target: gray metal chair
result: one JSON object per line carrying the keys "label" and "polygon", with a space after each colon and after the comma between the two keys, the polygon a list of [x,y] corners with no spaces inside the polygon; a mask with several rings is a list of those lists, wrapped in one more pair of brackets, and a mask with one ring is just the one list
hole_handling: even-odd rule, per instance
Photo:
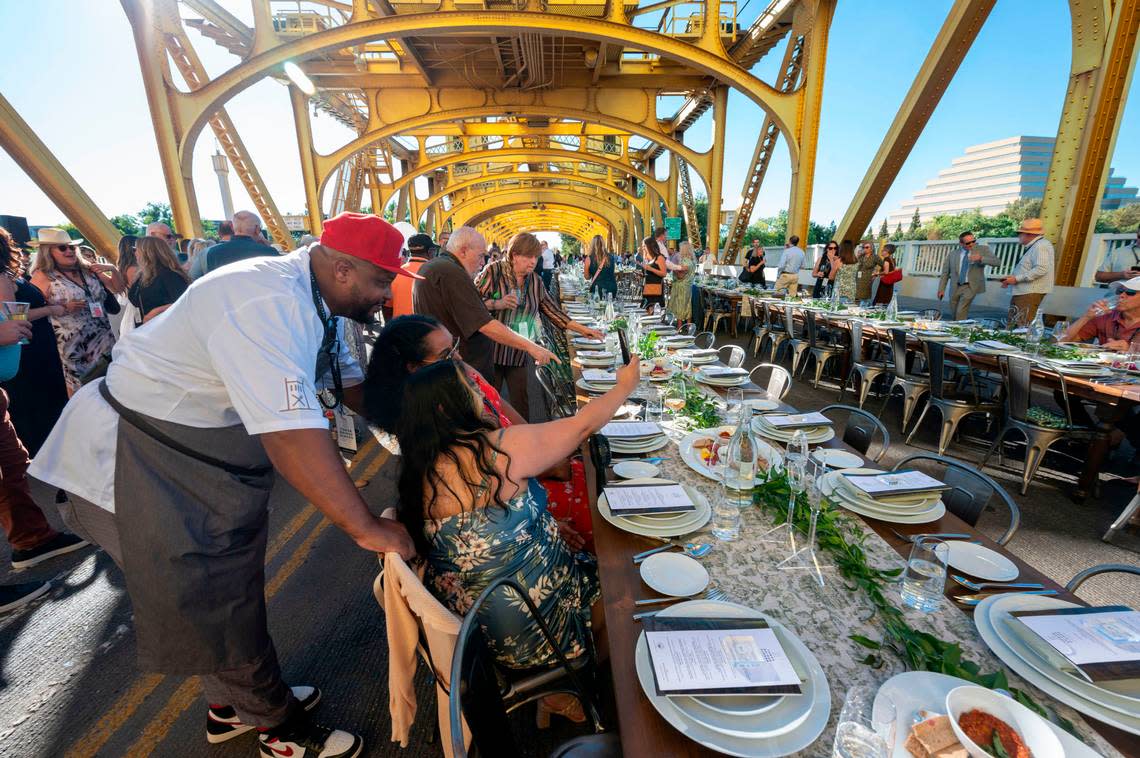
{"label": "gray metal chair", "polygon": [[[884,351],[885,339],[875,327],[853,319],[849,324],[851,339],[851,366],[847,376],[840,388],[839,399],[841,404],[848,386],[857,376],[859,380],[858,397],[858,407],[862,408],[875,380],[890,369],[890,363],[885,360],[878,360],[872,356],[879,354],[889,354],[889,350]],[[865,336],[871,341],[872,351],[865,350],[864,341]]]}
{"label": "gray metal chair", "polygon": [[701,349],[711,349],[715,343],[715,335],[711,332],[705,331],[696,334],[694,338],[694,347]]}
{"label": "gray metal chair", "polygon": [[1075,575],[1065,586],[1066,590],[1075,594],[1082,584],[1091,577],[1108,573],[1121,573],[1140,576],[1140,567],[1129,564],[1101,564],[1083,570]]}
{"label": "gray metal chair", "polygon": [[[853,406],[833,404],[823,407],[820,412],[834,422],[841,420],[832,416],[843,417],[842,434],[839,428],[839,424],[835,422],[836,433],[845,443],[873,462],[879,462],[885,454],[890,445],[890,435],[885,425],[875,416],[869,412]],[[874,455],[869,454],[870,449],[877,441],[880,447]]]}
{"label": "gray metal chair", "polygon": [[[749,378],[752,383],[766,389],[771,398],[779,400],[783,399],[790,390],[792,382],[791,373],[785,368],[777,364],[769,363],[760,363],[749,372]],[[767,380],[763,380],[763,371],[768,371]]]}
{"label": "gray metal chair", "polygon": [[[801,358],[809,348],[810,342],[806,332],[806,320],[803,310],[787,306],[784,310],[784,319],[787,341],[791,351],[791,371],[794,377],[797,373]],[[798,312],[800,319],[798,324],[795,316]]]}
{"label": "gray metal chair", "polygon": [[[1029,482],[1034,478],[1050,446],[1063,439],[1090,442],[1096,437],[1096,429],[1074,425],[1071,404],[1080,400],[1070,400],[1064,375],[1048,366],[1033,363],[1029,359],[1018,356],[1007,356],[999,360],[1006,388],[1007,410],[1005,422],[1001,431],[981,462],[981,467],[985,467],[994,451],[998,451],[999,465],[1003,464],[1002,445],[1007,433],[1017,430],[1026,438],[1025,461],[1022,476],[1021,494],[1026,494]],[[1032,400],[1033,378],[1033,369],[1052,374],[1052,380],[1058,384],[1066,428],[1048,427],[1030,420],[1029,413]]]}
{"label": "gray metal chair", "polygon": [[[831,330],[827,330],[819,323],[821,318],[825,325],[828,321],[826,316],[818,316],[813,310],[804,311],[805,324],[808,340],[808,354],[815,362],[813,388],[817,388],[823,372],[827,364],[831,359],[839,357],[845,353],[847,349],[846,345],[839,343],[838,332]],[[802,369],[806,371],[806,360]]]}
{"label": "gray metal chair", "polygon": [[751,328],[752,335],[749,346],[755,357],[759,357],[761,345],[767,337],[771,329],[770,325],[769,310],[766,303],[762,303],[750,297],[753,324]]}
{"label": "gray metal chair", "polygon": [[[928,382],[929,392],[928,402],[905,441],[909,445],[932,407],[940,413],[942,421],[938,445],[938,454],[943,455],[948,447],[961,420],[970,415],[981,413],[991,417],[997,414],[1002,406],[996,400],[982,399],[969,356],[963,352],[934,341],[923,341],[929,372]],[[945,354],[947,350],[966,365],[964,377],[970,387],[970,394],[964,398],[954,391],[956,385],[946,381]]]}
{"label": "gray metal chair", "polygon": [[693,336],[696,334],[697,326],[696,324],[690,322],[681,327],[678,331],[679,335],[689,336]]}
{"label": "gray metal chair", "polygon": [[729,367],[733,368],[737,368],[743,365],[746,355],[744,349],[736,345],[723,345],[718,350],[718,355],[723,363]]}
{"label": "gray metal chair", "polygon": [[951,488],[943,493],[942,500],[950,512],[970,525],[975,527],[986,506],[995,498],[1004,504],[1009,512],[1009,525],[1001,536],[995,541],[1000,545],[1005,545],[1012,539],[1020,524],[1020,509],[1007,492],[994,480],[971,465],[933,453],[919,453],[907,457],[898,462],[891,470],[898,471],[907,468],[921,470],[946,484]]}
{"label": "gray metal chair", "polygon": [[1121,513],[1113,522],[1102,537],[1102,540],[1110,543],[1118,531],[1126,526],[1130,521],[1140,510],[1140,492],[1138,492],[1126,506]]}
{"label": "gray metal chair", "polygon": [[[780,347],[788,338],[785,322],[783,316],[785,306],[777,305],[773,306],[769,305],[766,309],[767,327],[766,339],[770,342],[769,363],[774,363]],[[757,358],[763,347],[763,339],[758,346]]]}
{"label": "gray metal chair", "polygon": [[930,391],[929,377],[910,372],[907,366],[907,338],[906,331],[902,329],[890,329],[890,336],[893,360],[889,368],[894,375],[891,387],[885,397],[879,413],[881,417],[890,398],[896,389],[901,389],[903,393],[903,416],[901,429],[905,432],[919,399]]}

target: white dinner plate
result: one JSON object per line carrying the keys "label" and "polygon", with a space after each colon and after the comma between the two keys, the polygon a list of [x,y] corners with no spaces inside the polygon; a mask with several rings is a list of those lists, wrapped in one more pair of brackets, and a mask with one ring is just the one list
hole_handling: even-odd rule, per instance
{"label": "white dinner plate", "polygon": [[655,464],[637,461],[623,461],[613,465],[613,469],[614,473],[621,477],[626,479],[655,477],[659,473],[659,469]]}
{"label": "white dinner plate", "polygon": [[604,394],[614,387],[616,385],[595,385],[588,382],[584,378],[579,378],[576,383],[577,387],[592,394]]}
{"label": "white dinner plate", "polygon": [[[888,698],[895,708],[896,722],[895,740],[890,753],[891,758],[913,758],[905,746],[915,715],[922,711],[933,713],[945,713],[945,697],[951,690],[969,683],[959,678],[935,672],[912,671],[895,675],[881,685],[876,695],[872,711],[874,721],[885,719]],[[1099,758],[1099,754],[1055,724],[1047,722],[1050,728],[1061,742],[1066,758]]]}
{"label": "white dinner plate", "polygon": [[[688,434],[677,444],[682,460],[693,470],[705,477],[719,482],[721,477],[718,471],[705,464],[694,446],[694,442],[703,437],[712,437],[725,446],[729,440],[721,440],[719,433],[722,430],[734,429],[734,427],[723,426],[710,429],[696,430]],[[779,450],[762,440],[756,440],[759,446],[758,455],[765,460],[768,468],[783,466],[783,457]],[[737,482],[733,479],[733,485]]]}
{"label": "white dinner plate", "polygon": [[[928,523],[940,519],[946,511],[944,504],[940,501],[926,511],[901,513],[877,509],[865,504],[845,499],[843,492],[838,490],[830,476],[821,479],[821,492],[841,507],[860,515],[891,523],[910,524]],[[832,472],[833,476],[839,472]]]}
{"label": "white dinner plate", "polygon": [[858,455],[844,450],[828,448],[817,448],[811,453],[811,457],[821,463],[831,468],[844,469],[849,469],[862,467],[864,463],[863,458]]}
{"label": "white dinner plate", "polygon": [[778,409],[780,405],[778,401],[765,398],[745,398],[744,403],[755,413]]}
{"label": "white dinner plate", "polygon": [[1012,581],[1018,577],[1019,569],[1011,560],[990,548],[963,540],[950,540],[943,543],[944,547],[937,550],[939,559],[948,562],[949,566],[972,576],[989,581]]}
{"label": "white dinner plate", "polygon": [[667,445],[669,441],[666,436],[662,435],[644,442],[630,443],[613,440],[610,440],[610,448],[613,452],[625,454],[644,453],[655,451]]}
{"label": "white dinner plate", "polygon": [[1078,696],[1125,715],[1140,716],[1140,693],[1119,692],[1089,682],[1079,676],[1062,670],[1057,664],[1062,663],[1071,666],[1059,652],[1049,649],[1043,640],[1031,645],[1025,638],[1034,634],[1022,625],[1023,632],[1019,635],[1012,625],[1021,624],[1010,615],[1010,611],[1031,610],[1055,610],[1078,607],[1073,603],[1046,596],[1025,596],[1021,598],[1040,598],[1048,602],[1040,603],[1029,603],[1006,601],[990,609],[989,620],[997,636],[1023,661],[1047,678]]}
{"label": "white dinner plate", "polygon": [[[793,728],[780,732],[780,723],[769,723],[764,714],[740,719],[746,730],[751,720],[754,731],[752,737],[742,737],[717,731],[691,718],[678,704],[682,698],[657,695],[644,632],[639,637],[635,652],[635,665],[639,681],[647,699],[666,721],[684,735],[701,745],[724,754],[746,758],[775,758],[804,750],[817,740],[829,721],[831,700],[826,676],[815,657],[796,636],[769,617],[769,623],[779,636],[787,654],[806,674],[805,692],[811,691],[808,715]],[[768,618],[758,611],[733,603],[705,600],[693,600],[679,603],[662,610],[660,615],[681,617]],[[797,698],[787,697],[782,700],[788,702]],[[804,693],[798,699],[803,700],[809,697]],[[706,704],[714,698],[702,698]]]}
{"label": "white dinner plate", "polygon": [[747,375],[742,375],[726,377],[719,377],[711,378],[707,377],[702,373],[698,373],[697,377],[697,381],[715,387],[727,387],[740,386],[746,384],[749,380]]}
{"label": "white dinner plate", "polygon": [[596,346],[600,347],[605,345],[605,341],[586,337],[576,337],[572,339],[572,343],[576,345]]}
{"label": "white dinner plate", "polygon": [[652,555],[641,563],[640,574],[644,583],[659,594],[676,597],[688,597],[704,591],[710,581],[708,571],[695,559],[682,553],[665,552]]}
{"label": "white dinner plate", "polygon": [[[763,416],[757,416],[752,419],[752,428],[755,433],[771,439],[783,442],[790,442],[795,435],[795,430],[784,430],[776,429],[763,420]],[[815,445],[824,443],[836,437],[833,426],[822,426],[803,429],[808,444]]]}
{"label": "white dinner plate", "polygon": [[[607,522],[621,530],[642,536],[661,537],[677,537],[696,531],[705,525],[711,517],[711,507],[707,498],[696,489],[682,484],[690,498],[696,506],[696,510],[685,514],[686,518],[651,526],[631,521],[630,519],[614,515],[608,506],[604,492],[598,496],[598,511]],[[672,483],[657,479],[635,479],[630,481],[634,483],[657,484]]]}
{"label": "white dinner plate", "polygon": [[[1022,678],[1048,695],[1081,713],[1134,734],[1140,735],[1140,716],[1125,715],[1096,701],[1083,697],[1041,673],[1026,661],[998,636],[994,623],[993,612],[999,600],[1001,610],[1037,610],[1064,607],[1056,604],[1073,605],[1047,596],[1033,596],[1016,593],[999,593],[985,599],[976,606],[973,615],[980,636],[996,657]],[[1054,601],[1049,604],[1039,604],[1039,600]]]}
{"label": "white dinner plate", "polygon": [[665,382],[670,380],[678,373],[674,370],[671,369],[664,373],[655,375],[651,373],[645,377],[652,382]]}

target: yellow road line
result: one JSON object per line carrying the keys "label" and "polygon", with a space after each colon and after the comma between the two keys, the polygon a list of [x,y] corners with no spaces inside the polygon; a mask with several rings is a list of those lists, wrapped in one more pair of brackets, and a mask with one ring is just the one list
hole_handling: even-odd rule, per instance
{"label": "yellow road line", "polygon": [[96,723],[81,740],[77,741],[66,754],[66,758],[84,758],[95,754],[122,726],[139,706],[166,677],[160,674],[147,674],[133,684]]}
{"label": "yellow road line", "polygon": [[358,488],[366,485],[381,467],[391,456],[391,452],[386,449],[382,449],[379,455],[371,462],[354,482]]}
{"label": "yellow road line", "polygon": [[170,697],[165,705],[151,721],[137,739],[123,755],[127,758],[145,758],[152,755],[156,747],[165,737],[171,726],[188,706],[198,698],[200,687],[199,678],[194,676],[187,679]]}
{"label": "yellow road line", "polygon": [[[158,685],[164,681],[165,675],[147,674],[134,684],[99,720],[84,736],[75,742],[66,754],[66,758],[83,758],[94,755],[126,723]],[[298,550],[278,571],[267,586],[266,599],[272,596],[303,561],[315,538],[331,523],[323,519]],[[158,734],[158,743],[163,739],[173,722],[197,697],[197,678],[193,677],[183,684],[151,722],[143,734],[148,734],[175,702],[175,695],[184,694],[177,702],[184,703],[174,716]],[[315,507],[309,504],[286,525],[267,548],[266,561],[270,561],[305,525],[316,511]],[[348,467],[349,475],[355,474],[379,440],[372,432],[357,452]],[[391,454],[383,447],[380,455],[365,468],[362,478],[370,477]],[[191,696],[186,700],[184,690],[192,683]],[[133,747],[143,744],[141,736]]]}

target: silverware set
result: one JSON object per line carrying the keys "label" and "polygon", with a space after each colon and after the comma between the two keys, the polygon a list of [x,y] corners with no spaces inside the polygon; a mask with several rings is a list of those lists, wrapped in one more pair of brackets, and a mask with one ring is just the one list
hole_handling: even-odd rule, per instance
{"label": "silverware set", "polygon": [[[969,607],[975,606],[987,598],[997,594],[1007,594],[1000,592],[986,592],[977,594],[956,596],[953,599],[960,604]],[[1043,589],[1041,590],[1017,590],[1017,594],[1034,595],[1056,595],[1059,591],[1052,589]]]}
{"label": "silverware set", "polygon": [[[642,606],[652,604],[661,604],[696,599],[704,599],[718,601],[728,601],[728,597],[723,591],[711,586],[703,593],[699,595],[691,597],[669,597],[635,601],[635,606]],[[652,610],[632,614],[633,621],[639,621],[644,618],[658,614],[658,610]]]}
{"label": "silverware set", "polygon": [[652,555],[670,550],[676,548],[681,548],[686,555],[695,558],[700,558],[705,556],[711,551],[713,546],[707,543],[671,543],[639,553],[633,556],[632,560],[636,566]]}

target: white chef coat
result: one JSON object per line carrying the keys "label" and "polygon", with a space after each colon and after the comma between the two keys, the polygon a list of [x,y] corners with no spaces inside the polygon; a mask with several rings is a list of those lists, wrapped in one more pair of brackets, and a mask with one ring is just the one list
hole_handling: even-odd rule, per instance
{"label": "white chef coat", "polygon": [[[234,263],[194,282],[169,309],[116,343],[106,381],[111,394],[123,405],[146,416],[198,428],[215,428],[243,424],[249,434],[308,428],[327,428],[328,423],[317,397],[317,389],[329,386],[330,376],[316,377],[316,362],[324,332],[312,298],[308,250],[300,250],[282,257],[258,257]],[[29,475],[114,511],[114,469],[118,416],[93,384],[82,388],[69,402],[29,470]],[[342,340],[339,357],[343,387],[363,382],[363,371]]]}

